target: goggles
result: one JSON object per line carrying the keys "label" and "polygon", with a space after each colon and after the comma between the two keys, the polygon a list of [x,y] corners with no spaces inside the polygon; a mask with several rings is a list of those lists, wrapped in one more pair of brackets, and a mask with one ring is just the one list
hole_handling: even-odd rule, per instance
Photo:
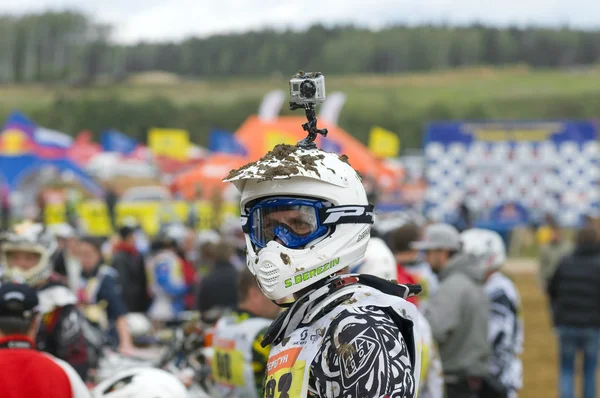
{"label": "goggles", "polygon": [[242,226],[245,233],[249,235],[251,242],[260,249],[265,247],[271,241],[277,239],[286,247],[292,249],[302,248],[311,242],[326,235],[334,225],[345,223],[373,223],[373,206],[327,206],[325,201],[311,199],[282,197],[261,200],[252,206],[242,218]]}

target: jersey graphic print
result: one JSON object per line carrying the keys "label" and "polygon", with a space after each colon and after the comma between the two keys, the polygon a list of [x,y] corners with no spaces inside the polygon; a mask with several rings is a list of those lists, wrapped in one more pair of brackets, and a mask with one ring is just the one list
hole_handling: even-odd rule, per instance
{"label": "jersey graphic print", "polygon": [[350,398],[377,397],[403,398],[414,397],[415,391],[414,379],[407,347],[397,326],[381,308],[370,306],[365,307],[350,308],[340,313],[334,320],[328,330],[312,365],[309,389],[317,393],[317,396],[333,398],[344,397]]}

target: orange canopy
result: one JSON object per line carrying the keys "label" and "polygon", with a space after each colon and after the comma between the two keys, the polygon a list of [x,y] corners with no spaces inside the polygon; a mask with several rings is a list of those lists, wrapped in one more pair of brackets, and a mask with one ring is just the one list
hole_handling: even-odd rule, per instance
{"label": "orange canopy", "polygon": [[236,169],[250,162],[246,157],[220,153],[211,154],[200,166],[182,173],[176,177],[174,184],[177,191],[181,192],[186,199],[195,198],[200,190],[203,198],[209,198],[215,190],[222,190],[227,186],[222,181],[229,173],[232,169]]}
{"label": "orange canopy", "polygon": [[[284,143],[293,145],[308,135],[302,128],[302,124],[308,120],[303,116],[285,116],[269,122],[262,121],[256,116],[250,116],[237,131],[235,135],[237,139],[246,149],[251,160],[256,160],[263,156],[277,144]],[[318,128],[328,128],[327,139],[330,145],[339,145],[341,154],[347,155],[352,166],[362,174],[378,175],[379,169],[379,163],[366,146],[338,126],[328,125],[319,119]],[[321,148],[327,149],[322,140],[320,134],[316,141],[317,145]]]}

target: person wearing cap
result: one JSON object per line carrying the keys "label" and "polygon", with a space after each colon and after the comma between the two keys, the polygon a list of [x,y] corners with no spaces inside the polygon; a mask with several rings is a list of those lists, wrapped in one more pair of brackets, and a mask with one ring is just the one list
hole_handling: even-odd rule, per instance
{"label": "person wearing cap", "polygon": [[411,246],[412,242],[418,240],[422,229],[415,222],[408,222],[390,231],[387,238],[394,255],[397,265],[399,275],[401,271],[413,277],[417,283],[421,285],[423,290],[419,295],[419,307],[423,312],[426,307],[429,298],[436,291],[439,284],[438,278],[432,270],[430,265],[420,257],[419,252]]}
{"label": "person wearing cap", "polygon": [[88,398],[90,394],[85,385],[74,369],[67,363],[51,355],[35,350],[35,339],[39,323],[40,314],[38,309],[39,303],[36,290],[26,284],[5,283],[0,288],[0,370],[0,395],[4,398],[42,397],[47,398]]}
{"label": "person wearing cap", "polygon": [[489,345],[487,338],[488,330],[489,303],[482,286],[484,275],[477,256],[462,252],[459,231],[449,224],[433,224],[426,227],[421,241],[413,242],[412,247],[425,252],[426,260],[440,279],[440,284],[435,294],[431,297],[425,312],[425,316],[430,324],[433,336],[438,345],[444,372],[447,398],[470,398],[479,396],[488,375]]}

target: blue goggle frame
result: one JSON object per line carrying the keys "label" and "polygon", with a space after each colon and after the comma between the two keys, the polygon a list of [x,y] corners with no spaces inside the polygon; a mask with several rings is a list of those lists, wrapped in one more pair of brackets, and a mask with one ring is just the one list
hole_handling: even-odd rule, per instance
{"label": "blue goggle frame", "polygon": [[291,249],[299,248],[326,234],[330,226],[341,224],[373,224],[374,220],[373,205],[352,205],[326,206],[324,201],[316,199],[283,197],[263,199],[247,210],[247,215],[242,215],[242,228],[244,233],[248,234],[253,244],[259,248],[264,248],[268,243],[255,236],[254,231],[254,216],[255,212],[261,209],[289,206],[306,206],[314,208],[317,225],[316,230],[307,235],[299,236],[287,228],[283,225],[276,226],[273,230],[274,236],[280,239],[285,246]]}
{"label": "blue goggle frame", "polygon": [[314,231],[307,235],[300,236],[295,233],[284,225],[278,225],[273,230],[274,237],[280,239],[284,246],[293,249],[299,248],[324,235],[329,228],[321,223],[319,210],[325,207],[323,202],[319,200],[292,198],[274,198],[260,201],[256,204],[248,211],[247,222],[243,227],[245,233],[248,233],[253,244],[259,248],[264,248],[268,243],[255,235],[255,219],[254,215],[258,210],[281,207],[305,206],[313,208],[315,212],[316,222],[317,227]]}

